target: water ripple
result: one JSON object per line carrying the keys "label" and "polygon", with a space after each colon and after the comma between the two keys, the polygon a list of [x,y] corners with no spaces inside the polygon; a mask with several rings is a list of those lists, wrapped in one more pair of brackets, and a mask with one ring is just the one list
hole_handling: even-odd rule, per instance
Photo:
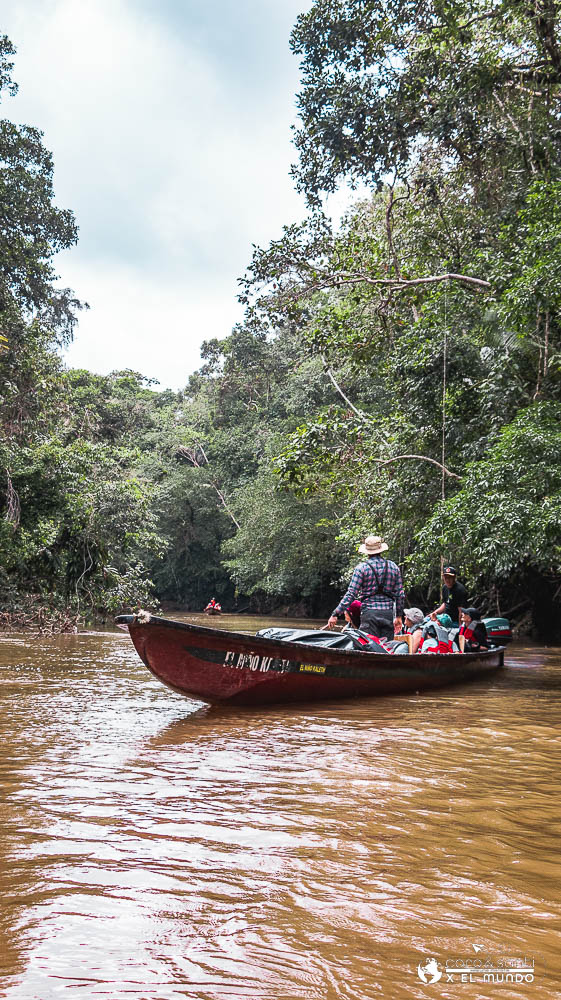
{"label": "water ripple", "polygon": [[[49,1000],[60,997],[200,998],[204,1000],[363,1000],[428,996],[415,970],[423,957],[474,956],[473,943],[490,953],[535,956],[537,978],[533,986],[500,986],[501,997],[553,997],[561,969],[556,936],[561,914],[559,887],[561,661],[559,651],[522,647],[511,656],[511,667],[492,680],[424,695],[263,710],[209,709],[165,690],[142,667],[126,636],[119,633],[27,641],[0,640],[2,825],[0,920],[7,945],[0,960],[8,1000]],[[438,996],[458,998],[458,988],[440,981]]]}

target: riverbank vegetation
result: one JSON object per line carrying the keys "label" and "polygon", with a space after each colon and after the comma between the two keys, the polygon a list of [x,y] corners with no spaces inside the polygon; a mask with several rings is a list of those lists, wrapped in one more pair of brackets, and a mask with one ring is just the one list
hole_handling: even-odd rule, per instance
{"label": "riverbank vegetation", "polygon": [[[561,618],[561,241],[561,57],[558,9],[542,0],[531,7],[509,0],[494,4],[379,5],[363,0],[316,0],[294,29],[291,45],[302,61],[295,182],[310,203],[309,217],[254,254],[240,287],[247,318],[224,339],[203,343],[202,364],[181,392],[162,391],[133,370],[105,376],[65,369],[56,351],[70,338],[82,302],[56,285],[52,257],[78,238],[72,214],[53,205],[52,162],[36,130],[0,123],[2,226],[0,237],[1,441],[0,599],[5,613],[21,611],[33,600],[88,616],[105,616],[137,604],[168,602],[198,611],[213,594],[227,608],[323,615],[331,611],[365,532],[382,533],[402,566],[409,599],[428,606],[438,595],[441,558],[458,564],[470,594],[484,611],[526,616],[539,635],[553,635]],[[360,186],[340,224],[324,214],[325,196],[345,182]],[[2,39],[0,82],[10,96],[12,46]]]}

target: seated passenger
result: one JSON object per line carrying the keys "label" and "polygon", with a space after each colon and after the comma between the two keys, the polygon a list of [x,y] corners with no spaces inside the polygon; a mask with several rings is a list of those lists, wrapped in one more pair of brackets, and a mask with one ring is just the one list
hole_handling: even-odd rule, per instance
{"label": "seated passenger", "polygon": [[360,629],[361,611],[361,602],[357,600],[352,602],[344,613],[346,624],[343,629],[344,632],[348,627]]}
{"label": "seated passenger", "polygon": [[461,626],[459,631],[459,635],[465,638],[464,652],[477,652],[489,648],[486,626],[481,620],[481,614],[477,609],[469,607],[462,610],[461,617]]}
{"label": "seated passenger", "polygon": [[444,628],[448,630],[454,628],[453,623],[451,617],[445,613],[441,614],[437,614],[437,612],[432,612],[430,616],[432,621],[438,621]]}
{"label": "seated passenger", "polygon": [[212,613],[215,612],[217,613],[222,611],[220,603],[216,601],[216,600],[213,596],[206,606],[205,605],[204,612]]}
{"label": "seated passenger", "polygon": [[422,625],[425,617],[422,611],[418,608],[414,608],[404,609],[404,631],[412,635],[411,650],[412,654],[417,652],[422,638]]}

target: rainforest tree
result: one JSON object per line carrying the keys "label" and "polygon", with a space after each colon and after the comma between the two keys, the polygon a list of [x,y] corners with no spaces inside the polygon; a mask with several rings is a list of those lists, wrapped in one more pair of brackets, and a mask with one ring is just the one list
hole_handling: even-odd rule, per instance
{"label": "rainforest tree", "polygon": [[[543,592],[535,602],[550,619],[561,581],[553,525],[561,527],[554,502],[536,560],[535,527],[529,516],[539,498],[529,479],[516,473],[518,544],[507,546],[493,569],[488,559],[469,558],[447,514],[461,495],[464,510],[481,508],[482,479],[476,468],[494,469],[508,442],[531,466],[540,453],[527,447],[529,421],[538,439],[549,441],[556,412],[540,404],[559,400],[558,229],[560,49],[558,5],[541,2],[531,6],[515,2],[487,5],[374,3],[367,0],[318,0],[299,18],[292,37],[293,50],[303,58],[295,178],[314,211],[305,223],[286,227],[280,240],[255,253],[242,290],[252,314],[266,316],[273,327],[283,315],[299,318],[310,354],[319,358],[339,395],[339,406],[319,412],[293,432],[276,460],[281,479],[303,498],[334,491],[342,501],[339,528],[344,539],[375,526],[389,538],[406,563],[410,557],[409,583],[438,579],[438,556],[463,560],[468,582],[489,603],[498,587],[532,591],[536,572],[547,575],[548,606],[543,610]],[[371,186],[372,193],[334,230],[322,211],[322,198],[344,182]],[[487,534],[509,539],[513,507],[497,493],[492,524],[479,520],[478,553]]]}

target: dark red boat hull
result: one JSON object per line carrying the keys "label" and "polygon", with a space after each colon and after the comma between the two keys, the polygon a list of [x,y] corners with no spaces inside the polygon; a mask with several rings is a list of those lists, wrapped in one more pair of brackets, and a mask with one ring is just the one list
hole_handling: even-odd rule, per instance
{"label": "dark red boat hull", "polygon": [[146,666],[160,681],[179,692],[209,703],[225,702],[248,705],[287,702],[297,702],[381,695],[429,689],[460,682],[491,672],[503,666],[504,649],[500,648],[479,653],[438,655],[422,654],[400,656],[336,650],[192,625],[156,617],[138,621],[135,616],[119,616],[116,621],[127,626],[136,649]]}

